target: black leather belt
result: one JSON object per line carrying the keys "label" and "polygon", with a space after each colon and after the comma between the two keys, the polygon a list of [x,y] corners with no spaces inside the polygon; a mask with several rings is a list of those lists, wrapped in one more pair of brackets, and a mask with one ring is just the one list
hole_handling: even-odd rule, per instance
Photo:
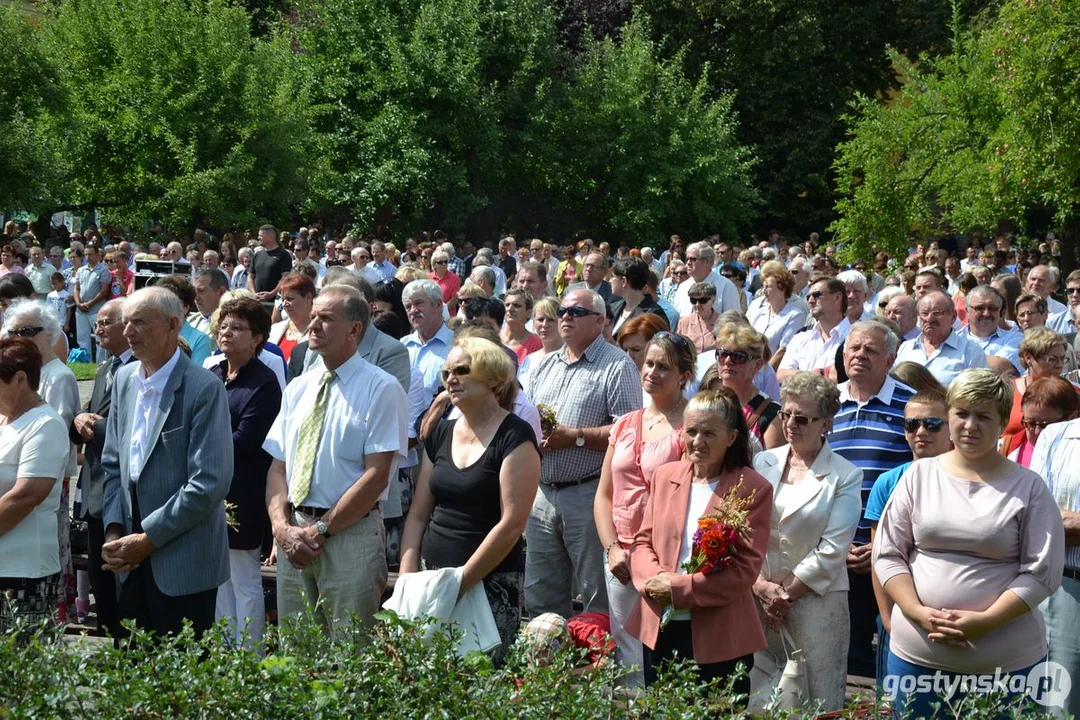
{"label": "black leather belt", "polygon": [[1080,569],[1075,569],[1066,567],[1063,571],[1063,577],[1070,579],[1074,581],[1080,581]]}
{"label": "black leather belt", "polygon": [[599,475],[578,480],[557,482],[542,482],[544,486],[556,489],[564,489],[588,483],[599,479]]}
{"label": "black leather belt", "polygon": [[322,508],[311,506],[299,505],[301,506],[290,506],[292,510],[309,516],[320,517],[329,512],[329,508]]}

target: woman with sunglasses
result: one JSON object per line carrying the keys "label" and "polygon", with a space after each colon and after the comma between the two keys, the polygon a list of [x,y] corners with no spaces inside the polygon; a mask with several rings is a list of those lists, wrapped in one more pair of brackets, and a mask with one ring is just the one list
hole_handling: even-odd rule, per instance
{"label": "woman with sunglasses", "polygon": [[754,380],[765,364],[768,344],[764,336],[745,323],[720,323],[717,328],[716,339],[716,364],[706,372],[702,380],[702,388],[730,387],[739,399],[751,434],[755,452],[778,447],[785,442],[781,424],[775,421],[781,406],[759,389]]}
{"label": "woman with sunglasses", "polygon": [[1048,425],[1073,419],[1080,413],[1080,403],[1075,386],[1062,377],[1051,376],[1041,378],[1029,383],[1021,401],[1021,423],[1023,430],[1017,433],[1004,432],[1000,446],[1000,450],[1005,456],[1024,467],[1029,467],[1038,437]]}
{"label": "woman with sunglasses", "polygon": [[1026,374],[1012,380],[1013,396],[1012,409],[1003,432],[1004,436],[1015,436],[1024,432],[1023,420],[1023,397],[1030,385],[1041,378],[1061,376],[1064,372],[1067,354],[1073,351],[1067,340],[1057,333],[1047,327],[1036,327],[1025,332],[1019,346],[1019,355],[1021,367]]}
{"label": "woman with sunglasses", "polygon": [[762,294],[750,303],[747,312],[747,317],[754,329],[766,336],[769,343],[769,362],[774,368],[778,367],[783,356],[783,352],[791,338],[807,323],[808,306],[792,299],[794,288],[794,278],[782,262],[776,261],[768,261],[761,268]]}
{"label": "woman with sunglasses", "polygon": [[58,543],[58,509],[60,505],[61,479],[68,472],[68,425],[38,393],[42,360],[40,351],[32,338],[10,335],[0,339],[0,592],[7,591],[0,605],[0,634],[9,631],[17,615],[32,624],[53,619],[59,592],[61,567]]}
{"label": "woman with sunglasses", "polygon": [[513,361],[501,347],[487,340],[470,337],[456,340],[447,357],[441,380],[461,418],[440,422],[424,442],[424,451],[415,491],[402,538],[400,572],[404,574],[424,569],[463,568],[459,597],[482,581],[502,642],[494,656],[499,662],[511,647],[521,624],[524,599],[524,531],[539,483],[540,458],[534,429],[511,412],[517,390]]}
{"label": "woman with sunglasses", "polygon": [[645,410],[635,410],[616,421],[610,432],[610,442],[603,464],[593,506],[597,530],[606,555],[605,576],[607,588],[611,632],[616,646],[616,658],[622,666],[639,668],[622,679],[625,685],[632,687],[641,686],[642,649],[640,641],[624,626],[640,595],[630,581],[629,558],[634,537],[640,528],[654,472],[661,465],[678,460],[685,450],[680,437],[683,412],[687,403],[682,392],[693,377],[695,354],[689,339],[664,331],[655,334],[647,344],[641,375],[642,385],[650,401]]}
{"label": "woman with sunglasses", "polygon": [[787,444],[755,456],[754,466],[773,486],[773,503],[768,550],[762,571],[753,589],[760,608],[769,646],[755,655],[755,665],[764,671],[756,676],[754,691],[759,704],[766,705],[785,665],[785,654],[800,649],[805,662],[808,689],[807,706],[820,702],[822,711],[838,710],[844,703],[849,638],[848,581],[845,562],[848,547],[854,536],[861,513],[862,470],[832,451],[824,437],[840,407],[840,394],[836,384],[816,373],[801,370],[787,379],[781,389],[782,408],[775,424],[782,425]]}
{"label": "woman with sunglasses", "polygon": [[[1013,389],[997,374],[985,369],[966,369],[953,380],[947,393],[947,423],[955,449],[934,458],[916,460],[898,482],[881,518],[873,547],[872,566],[892,607],[888,675],[897,679],[894,715],[931,716],[933,703],[944,701],[936,692],[942,678],[952,684],[965,675],[983,674],[1026,677],[1047,655],[1047,644],[1039,605],[1061,585],[1064,563],[1065,537],[1058,505],[1041,477],[1000,455],[996,444],[1011,409]],[[1026,693],[1015,693],[1016,683],[1006,679],[1009,701],[1020,700]],[[961,690],[947,699],[954,705],[967,699]]]}
{"label": "woman with sunglasses", "polygon": [[680,318],[677,329],[679,334],[689,338],[694,344],[698,354],[708,352],[716,348],[716,339],[712,331],[719,316],[715,306],[717,292],[715,287],[710,281],[694,282],[689,289],[688,298],[693,310],[690,314]]}
{"label": "woman with sunglasses", "polygon": [[[734,678],[739,663],[752,670],[755,653],[766,646],[752,591],[768,547],[772,496],[771,484],[751,467],[749,435],[736,395],[728,388],[701,391],[690,400],[684,412],[682,435],[686,448],[686,459],[662,465],[654,473],[650,495],[630,559],[631,577],[641,596],[636,613],[630,616],[626,626],[643,644],[644,675],[646,686],[656,683],[662,664],[677,657],[694,659],[700,682]],[[737,552],[723,571],[711,573],[688,573],[682,565],[690,556],[699,519],[733,491],[746,502],[749,542],[740,542]],[[734,692],[744,695],[750,690],[749,677],[734,679]],[[661,618],[669,606],[674,609],[671,618],[662,628]]]}
{"label": "woman with sunglasses", "polygon": [[[60,416],[67,429],[71,427],[80,405],[78,384],[74,374],[62,359],[55,355],[53,347],[62,335],[61,323],[54,310],[43,300],[19,300],[10,305],[4,315],[4,334],[10,337],[18,336],[31,340],[37,348],[42,358],[37,392]],[[62,575],[58,608],[59,622],[66,622],[68,610],[75,607],[76,581],[71,559],[69,498],[70,478],[77,473],[77,450],[69,439],[63,444],[63,451],[55,447],[56,452],[64,452],[67,461],[62,481],[60,503],[56,506]]]}

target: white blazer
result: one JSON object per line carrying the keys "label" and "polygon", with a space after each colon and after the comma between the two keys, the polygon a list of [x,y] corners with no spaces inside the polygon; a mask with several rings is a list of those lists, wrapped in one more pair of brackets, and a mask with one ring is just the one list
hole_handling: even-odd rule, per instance
{"label": "white blazer", "polygon": [[[847,591],[849,586],[845,560],[862,512],[861,489],[863,471],[832,451],[826,441],[804,479],[797,484],[785,489],[786,507],[777,525],[770,532],[779,538],[779,567],[768,567],[769,579],[777,583],[793,574],[819,596],[831,591]],[[760,453],[754,458],[754,468],[765,477],[776,491],[788,459],[790,445],[783,446]]]}

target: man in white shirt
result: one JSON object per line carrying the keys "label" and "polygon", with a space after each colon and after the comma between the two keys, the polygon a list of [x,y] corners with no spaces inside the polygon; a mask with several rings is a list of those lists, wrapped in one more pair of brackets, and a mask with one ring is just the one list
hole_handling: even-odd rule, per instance
{"label": "man in white shirt", "polygon": [[328,630],[346,627],[352,614],[369,623],[378,609],[387,578],[384,530],[379,503],[387,497],[391,469],[407,452],[407,400],[398,380],[356,355],[364,331],[367,303],[356,289],[341,285],[329,285],[314,300],[309,336],[310,349],[321,354],[325,371],[302,374],[287,387],[280,412],[262,447],[274,458],[267,479],[267,508],[278,549],[277,590],[279,615],[286,616],[313,610]]}
{"label": "man in white shirt", "polygon": [[502,269],[493,264],[493,254],[490,248],[480,248],[477,252],[473,264],[473,269],[482,266],[491,268],[495,276],[494,295],[501,297],[506,294],[507,284],[506,276]]}
{"label": "man in white shirt", "polygon": [[901,294],[889,300],[884,312],[885,317],[898,325],[901,332],[900,341],[911,340],[919,336],[920,331],[918,327],[918,316],[916,302],[910,295]]}
{"label": "man in white shirt", "polygon": [[714,306],[717,312],[734,311],[742,312],[742,305],[739,298],[739,289],[729,280],[723,277],[713,268],[714,251],[707,241],[690,244],[686,252],[686,264],[691,276],[681,283],[676,290],[672,303],[681,317],[689,316],[694,309],[689,297],[689,290],[697,282],[711,282],[716,288],[717,292]]}
{"label": "man in white shirt", "polygon": [[1066,305],[1054,299],[1051,295],[1057,288],[1057,279],[1052,268],[1045,265],[1037,265],[1028,272],[1026,284],[1028,290],[1046,299],[1049,315],[1046,326],[1058,333],[1068,333],[1073,331],[1068,327],[1071,316]]}
{"label": "man in white shirt", "polygon": [[946,389],[953,379],[965,368],[988,368],[985,352],[977,345],[960,335],[953,327],[956,316],[955,307],[951,299],[942,292],[933,292],[920,299],[917,305],[921,332],[918,338],[901,343],[895,363],[911,361],[925,366]]}
{"label": "man in white shirt", "polygon": [[30,264],[25,269],[24,274],[33,287],[36,298],[43,299],[52,291],[51,282],[52,275],[57,271],[54,266],[44,261],[45,257],[42,248],[35,246],[29,249]]}
{"label": "man in white shirt", "polygon": [[837,274],[837,279],[844,283],[847,302],[847,309],[845,314],[849,322],[853,324],[864,319],[871,319],[874,315],[873,306],[867,307],[869,291],[868,285],[865,275],[857,270],[847,270]]}
{"label": "man in white shirt", "polygon": [[443,320],[443,308],[441,288],[431,279],[419,279],[408,284],[403,290],[402,299],[410,324],[415,331],[402,338],[401,343],[408,349],[411,366],[420,370],[426,390],[431,397],[436,396],[441,383],[440,373],[453,342],[453,334]]}
{"label": "man in white shirt", "polygon": [[798,371],[816,371],[826,376],[835,376],[836,354],[851,326],[846,316],[847,290],[843,282],[833,276],[817,280],[811,287],[807,299],[814,322],[810,328],[794,335],[790,341],[777,372],[778,377],[781,382]]}
{"label": "man in white shirt", "polygon": [[358,247],[353,249],[351,255],[352,265],[347,267],[355,273],[359,275],[372,285],[377,284],[382,281],[382,276],[372,263],[372,256],[369,250],[364,247]]}

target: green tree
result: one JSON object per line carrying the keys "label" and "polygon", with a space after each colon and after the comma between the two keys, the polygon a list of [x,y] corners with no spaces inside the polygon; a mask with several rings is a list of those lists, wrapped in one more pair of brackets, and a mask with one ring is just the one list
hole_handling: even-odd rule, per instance
{"label": "green tree", "polygon": [[102,208],[110,219],[140,223],[152,218],[184,224],[206,217],[222,225],[256,222],[261,219],[285,220],[304,197],[307,144],[310,139],[307,82],[286,37],[252,38],[250,14],[225,0],[68,0],[45,22],[42,35],[45,47],[61,68],[63,84],[71,90],[72,133],[65,141],[71,156],[71,193],[66,203]]}
{"label": "green tree", "polygon": [[544,115],[538,117],[536,130],[547,150],[534,154],[531,167],[541,186],[564,208],[577,210],[592,227],[636,243],[654,244],[675,230],[694,237],[717,230],[730,236],[749,220],[758,196],[751,183],[752,153],[735,139],[736,123],[728,96],[710,99],[704,73],[695,81],[685,75],[681,56],[662,61],[644,18],[638,17],[622,28],[619,43],[609,38],[588,44],[567,84],[551,88],[552,96]]}
{"label": "green tree", "polygon": [[66,135],[65,116],[69,99],[53,60],[35,43],[36,30],[20,7],[10,6],[0,9],[0,45],[4,50],[0,55],[0,105],[4,110],[0,120],[0,208],[22,209],[34,211],[48,209],[62,192],[64,159],[62,138]]}

